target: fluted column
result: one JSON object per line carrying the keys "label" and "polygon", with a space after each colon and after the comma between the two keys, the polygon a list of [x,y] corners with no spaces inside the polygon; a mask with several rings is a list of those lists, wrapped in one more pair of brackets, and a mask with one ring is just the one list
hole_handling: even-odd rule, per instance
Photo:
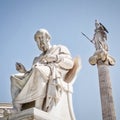
{"label": "fluted column", "polygon": [[110,78],[109,72],[108,65],[104,64],[97,64],[98,71],[99,81],[100,92],[101,100],[102,110],[102,114],[103,120],[116,120],[116,117],[115,112],[113,99],[112,92],[112,88]]}

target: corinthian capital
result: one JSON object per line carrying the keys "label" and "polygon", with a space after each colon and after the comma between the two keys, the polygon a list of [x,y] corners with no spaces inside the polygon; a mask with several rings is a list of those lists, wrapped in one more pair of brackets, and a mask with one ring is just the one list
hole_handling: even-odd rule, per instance
{"label": "corinthian capital", "polygon": [[113,66],[115,63],[115,59],[108,54],[109,53],[103,50],[98,50],[93,54],[94,55],[89,58],[89,62],[91,65],[95,65],[96,64],[100,65],[104,64]]}

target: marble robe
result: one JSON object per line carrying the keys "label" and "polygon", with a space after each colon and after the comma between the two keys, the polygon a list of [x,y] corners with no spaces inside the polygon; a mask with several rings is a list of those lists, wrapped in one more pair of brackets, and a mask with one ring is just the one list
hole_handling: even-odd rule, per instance
{"label": "marble robe", "polygon": [[[57,104],[60,99],[60,97],[62,93],[63,88],[62,87],[62,81],[64,81],[65,76],[68,71],[73,67],[73,61],[71,55],[69,51],[65,46],[59,45],[55,45],[51,47],[49,51],[48,51],[44,54],[42,54],[34,59],[33,64],[31,70],[30,70],[25,73],[21,73],[15,74],[11,76],[11,92],[12,96],[13,104],[22,104],[37,100],[38,99],[40,99],[41,109],[45,109],[43,110],[47,111],[49,110],[56,104]],[[50,56],[48,55],[55,55],[56,57],[56,61],[50,62],[43,62],[43,60],[46,56]],[[43,103],[45,104],[43,108]]]}

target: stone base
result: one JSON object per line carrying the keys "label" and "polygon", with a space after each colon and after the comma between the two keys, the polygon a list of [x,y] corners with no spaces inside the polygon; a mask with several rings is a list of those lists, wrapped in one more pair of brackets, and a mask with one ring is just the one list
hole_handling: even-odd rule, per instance
{"label": "stone base", "polygon": [[42,111],[36,108],[29,108],[31,109],[24,110],[20,112],[9,116],[10,117],[6,120],[63,120],[63,119],[55,115],[54,116],[49,114],[49,113]]}
{"label": "stone base", "polygon": [[115,59],[111,56],[105,51],[101,50],[98,50],[93,54],[94,55],[89,58],[89,63],[92,65],[100,64],[98,65],[102,64],[101,65],[103,64],[113,66],[115,63]]}

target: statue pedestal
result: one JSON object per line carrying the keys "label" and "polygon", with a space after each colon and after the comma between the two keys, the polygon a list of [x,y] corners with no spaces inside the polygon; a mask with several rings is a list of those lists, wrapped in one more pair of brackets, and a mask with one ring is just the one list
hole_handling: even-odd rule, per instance
{"label": "statue pedestal", "polygon": [[9,118],[5,120],[75,120],[75,117],[73,109],[72,98],[73,87],[72,86],[72,82],[70,83],[65,83],[64,81],[63,85],[63,89],[64,87],[63,93],[62,93],[60,101],[52,108],[53,109],[48,112],[45,112],[39,109],[35,108],[35,107],[24,110],[23,110],[20,112],[15,114],[15,113],[8,116]]}
{"label": "statue pedestal", "polygon": [[48,113],[40,110],[36,108],[29,108],[31,109],[24,110],[16,114],[10,115],[8,120],[62,120],[64,119],[60,118],[60,116],[55,115],[57,114],[51,115]]}

